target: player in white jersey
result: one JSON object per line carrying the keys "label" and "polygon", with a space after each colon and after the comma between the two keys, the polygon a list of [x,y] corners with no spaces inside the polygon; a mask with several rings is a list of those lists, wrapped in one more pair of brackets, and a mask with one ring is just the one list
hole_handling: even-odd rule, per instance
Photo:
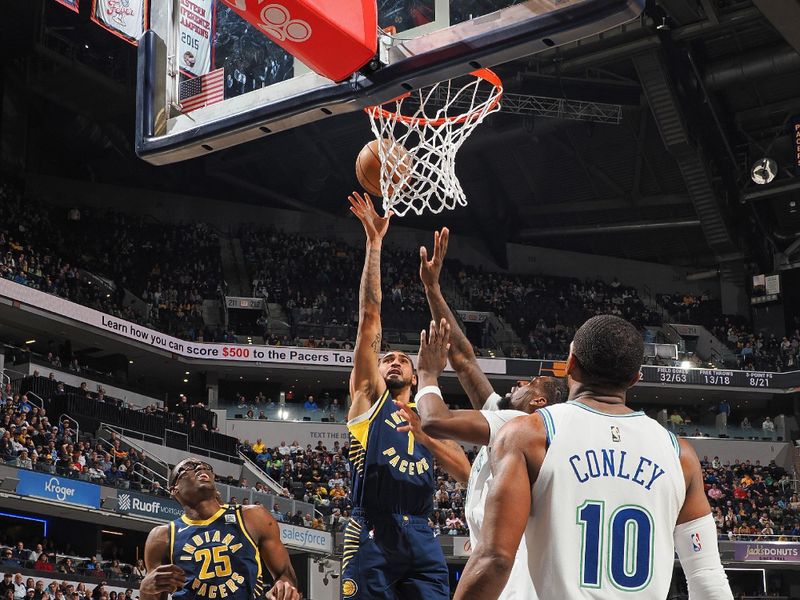
{"label": "player in white jersey", "polygon": [[[447,355],[474,408],[482,410],[449,410],[440,397],[430,395],[423,406],[417,406],[425,432],[438,437],[482,445],[469,472],[465,511],[472,549],[476,546],[483,519],[484,505],[491,480],[490,466],[488,460],[490,446],[501,427],[511,419],[527,415],[556,401],[560,393],[558,381],[551,377],[536,377],[518,383],[504,399],[495,392],[479,365],[471,345],[459,327],[442,294],[439,285],[439,275],[447,247],[449,231],[445,228],[435,234],[433,255],[429,261],[425,247],[420,250],[421,260],[420,273],[433,318],[449,328],[451,344]],[[527,570],[527,547],[521,542],[516,558],[514,570],[500,597],[506,600],[535,600],[535,592]],[[423,375],[436,381],[447,360],[434,366],[435,360],[426,360],[431,352],[423,334],[419,362],[420,374],[433,365],[433,370]],[[412,431],[419,435],[418,418],[414,412],[401,407]],[[461,480],[460,473],[450,472],[457,480]]]}
{"label": "player in white jersey", "polygon": [[627,389],[639,382],[644,342],[635,327],[618,317],[604,315],[591,318],[575,334],[567,364],[569,401],[506,424],[496,440],[492,460],[494,476],[480,540],[465,569],[454,599],[496,599],[511,569],[518,544],[524,532],[528,547],[547,550],[528,553],[529,571],[540,599],[629,599],[634,591],[638,600],[663,600],[669,592],[676,550],[687,579],[690,600],[733,600],[719,556],[716,528],[704,490],[702,472],[695,452],[685,440],[680,441],[650,418],[625,406]]}

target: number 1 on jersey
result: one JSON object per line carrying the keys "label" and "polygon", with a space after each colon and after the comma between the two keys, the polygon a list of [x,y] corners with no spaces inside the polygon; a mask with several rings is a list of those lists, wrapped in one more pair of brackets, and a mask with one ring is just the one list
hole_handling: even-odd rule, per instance
{"label": "number 1 on jersey", "polygon": [[[653,521],[651,515],[643,507],[632,505],[624,505],[617,508],[612,514],[609,521],[609,538],[605,554],[610,555],[608,559],[608,574],[612,584],[619,589],[627,591],[637,591],[647,586],[652,577],[653,541]],[[588,500],[578,507],[576,522],[582,529],[580,580],[581,587],[596,588],[602,587],[602,566],[604,555],[603,533],[605,525],[605,505],[603,501]]]}

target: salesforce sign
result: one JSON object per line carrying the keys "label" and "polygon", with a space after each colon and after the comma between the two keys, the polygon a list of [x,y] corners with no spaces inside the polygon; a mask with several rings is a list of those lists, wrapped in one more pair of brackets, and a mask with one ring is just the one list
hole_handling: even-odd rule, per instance
{"label": "salesforce sign", "polygon": [[118,491],[117,496],[117,511],[121,513],[130,514],[152,518],[164,521],[171,521],[180,517],[183,513],[181,506],[176,502],[170,499],[150,496],[128,491]]}
{"label": "salesforce sign", "polygon": [[98,509],[100,508],[100,486],[75,480],[65,477],[59,477],[20,469],[18,472],[19,482],[16,488],[16,493],[21,495],[38,497],[66,504],[78,505]]}

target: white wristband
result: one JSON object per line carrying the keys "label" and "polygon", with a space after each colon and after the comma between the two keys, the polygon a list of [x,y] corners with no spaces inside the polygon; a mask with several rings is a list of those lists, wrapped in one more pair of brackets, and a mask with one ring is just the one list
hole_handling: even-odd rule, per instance
{"label": "white wristband", "polygon": [[415,403],[419,403],[420,399],[427,394],[433,394],[437,396],[443,400],[442,394],[440,388],[434,385],[430,385],[421,389],[416,393],[415,398]]}

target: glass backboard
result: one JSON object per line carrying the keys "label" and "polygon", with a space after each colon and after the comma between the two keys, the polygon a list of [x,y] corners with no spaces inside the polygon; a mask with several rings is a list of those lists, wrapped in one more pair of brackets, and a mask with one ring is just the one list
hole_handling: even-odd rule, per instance
{"label": "glass backboard", "polygon": [[378,0],[378,53],[369,66],[343,82],[333,82],[313,72],[218,0],[167,0],[151,3],[151,28],[139,44],[136,147],[138,156],[154,164],[165,164],[196,157],[309,122],[383,103],[405,92],[468,73],[480,67],[490,67],[605,31],[639,17],[645,0]]}

